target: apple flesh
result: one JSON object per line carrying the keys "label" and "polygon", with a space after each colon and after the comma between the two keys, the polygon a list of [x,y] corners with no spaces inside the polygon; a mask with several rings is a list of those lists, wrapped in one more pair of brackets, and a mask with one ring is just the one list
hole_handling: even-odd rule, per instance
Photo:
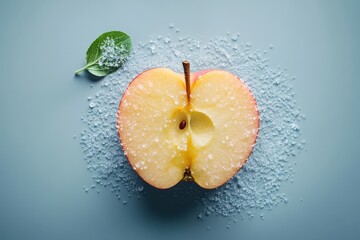
{"label": "apple flesh", "polygon": [[182,180],[193,180],[200,186],[207,189],[215,188],[225,183],[239,171],[249,157],[256,142],[259,126],[259,114],[254,96],[246,85],[237,77],[229,72],[218,70],[208,70],[195,73],[190,75],[189,87],[191,94],[186,92],[186,82],[183,74],[179,74],[165,68],[155,68],[146,71],[137,76],[130,84],[124,93],[119,106],[117,124],[122,147],[127,158],[132,167],[144,181],[157,188],[164,189],[172,187]]}

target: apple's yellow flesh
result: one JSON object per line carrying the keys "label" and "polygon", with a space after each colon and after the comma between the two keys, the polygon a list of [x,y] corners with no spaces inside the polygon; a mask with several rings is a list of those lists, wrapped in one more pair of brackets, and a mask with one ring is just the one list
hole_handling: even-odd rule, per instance
{"label": "apple's yellow flesh", "polygon": [[213,127],[213,135],[211,139],[207,144],[196,150],[194,158],[191,162],[191,172],[194,179],[201,187],[208,188],[214,188],[221,185],[230,179],[243,165],[251,153],[256,140],[259,124],[259,118],[255,100],[248,88],[235,76],[224,71],[210,71],[198,79],[196,81],[192,88],[192,95],[191,102],[192,108],[199,112],[204,113],[212,121]]}
{"label": "apple's yellow flesh", "polygon": [[187,101],[183,76],[167,69],[158,68],[156,69],[151,69],[139,75],[129,86],[123,96],[119,109],[118,121],[119,133],[124,150],[130,163],[134,169],[146,182],[158,188],[168,188],[175,185],[183,178],[184,170],[188,164],[188,160],[184,156],[184,148],[186,149],[187,138],[183,132],[175,133],[179,128],[174,126],[175,113],[177,109],[185,108]]}
{"label": "apple's yellow flesh", "polygon": [[[168,69],[159,68],[149,70],[139,75],[129,86],[125,92],[120,105],[118,115],[118,121],[119,133],[124,150],[131,165],[146,182],[158,188],[168,188],[173,186],[183,179],[185,169],[189,168],[194,181],[202,187],[211,189],[220,186],[231,178],[245,163],[251,152],[256,140],[259,123],[258,113],[255,101],[251,93],[243,83],[236,77],[228,72],[215,70],[206,72],[202,75],[194,74],[191,83],[191,97],[189,103],[187,99],[184,77]],[[179,125],[184,119],[187,126],[180,130]]]}

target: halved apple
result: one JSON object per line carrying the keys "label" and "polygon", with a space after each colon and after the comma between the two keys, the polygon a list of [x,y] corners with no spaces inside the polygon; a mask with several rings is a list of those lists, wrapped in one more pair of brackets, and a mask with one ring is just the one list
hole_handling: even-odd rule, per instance
{"label": "halved apple", "polygon": [[156,68],[145,71],[136,77],[127,88],[121,100],[118,111],[118,131],[124,152],[134,170],[148,183],[157,188],[164,189],[172,187],[182,180],[193,180],[201,187],[209,189],[215,188],[223,184],[236,174],[245,163],[251,153],[256,141],[259,127],[259,114],[254,96],[246,85],[237,77],[229,72],[218,70],[207,70],[193,74],[189,74],[189,64],[184,62],[185,77],[166,68]]}

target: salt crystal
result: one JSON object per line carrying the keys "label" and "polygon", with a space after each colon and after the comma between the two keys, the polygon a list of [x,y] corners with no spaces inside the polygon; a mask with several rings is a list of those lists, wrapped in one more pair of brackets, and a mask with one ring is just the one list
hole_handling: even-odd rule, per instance
{"label": "salt crystal", "polygon": [[167,37],[164,39],[164,43],[166,43],[166,44],[170,42],[171,41],[169,37]]}
{"label": "salt crystal", "polygon": [[91,102],[90,101],[89,106],[91,109],[95,107],[96,105],[96,103],[95,102]]}

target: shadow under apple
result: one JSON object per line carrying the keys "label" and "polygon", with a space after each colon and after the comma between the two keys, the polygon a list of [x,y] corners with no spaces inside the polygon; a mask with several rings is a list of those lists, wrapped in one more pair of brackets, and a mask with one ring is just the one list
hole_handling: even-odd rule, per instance
{"label": "shadow under apple", "polygon": [[144,194],[142,200],[143,212],[150,215],[154,220],[163,221],[175,221],[181,218],[185,218],[189,216],[196,217],[202,210],[202,199],[207,198],[216,193],[216,189],[212,190],[203,189],[193,182],[186,182],[182,181],[175,186],[169,189],[161,190],[163,189],[157,189],[145,183]]}

